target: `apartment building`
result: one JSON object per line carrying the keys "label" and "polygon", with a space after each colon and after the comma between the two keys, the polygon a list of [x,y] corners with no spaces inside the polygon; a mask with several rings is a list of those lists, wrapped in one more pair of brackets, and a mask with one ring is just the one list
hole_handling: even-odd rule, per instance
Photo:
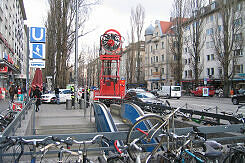
{"label": "apartment building", "polygon": [[[132,43],[131,43],[123,49],[123,51],[121,55],[120,70],[119,74],[121,78],[126,80],[127,86],[128,88],[145,87],[146,87],[145,78],[145,71],[144,73],[145,67],[145,42],[143,41],[138,41],[140,42]],[[139,56],[139,62],[138,59],[138,54]],[[139,78],[138,76],[139,74]]]}
{"label": "apartment building", "polygon": [[167,85],[174,85],[175,83],[173,75],[173,71],[171,68],[171,63],[172,55],[170,51],[170,45],[172,41],[174,36],[171,34],[171,30],[173,23],[171,18],[171,21],[162,21],[156,20],[155,22],[155,26],[151,25],[145,29],[145,79],[147,83],[147,87],[149,90],[156,89],[160,88],[160,86]]}
{"label": "apartment building", "polygon": [[27,43],[27,27],[24,26],[24,20],[26,20],[26,15],[24,7],[23,0],[1,0],[0,3],[0,87],[8,88],[9,84],[14,81],[18,78],[25,78],[26,70],[26,65]]}
{"label": "apartment building", "polygon": [[[193,16],[194,19],[190,19],[190,21],[186,23],[184,29],[183,28],[184,34],[183,57],[184,66],[183,71],[183,80],[182,84],[185,88],[192,87],[194,80],[193,57],[191,51],[193,51],[190,45],[192,45],[191,41],[193,41],[193,32],[197,18],[202,21],[202,32],[200,33],[201,43],[200,55],[198,56],[199,64],[199,85],[205,85],[204,81],[208,81],[206,84],[212,85],[217,88],[222,86],[221,78],[224,72],[223,68],[219,59],[221,55],[217,53],[218,41],[214,38],[221,33],[221,37],[224,30],[222,23],[222,19],[220,11],[220,6],[218,1],[211,1],[208,5],[199,9]],[[244,21],[245,23],[244,15],[245,17],[245,4],[242,0],[235,3],[234,0],[233,9],[235,12],[232,19],[233,19],[235,31],[229,39],[232,39],[233,47],[231,53],[229,69],[228,73],[230,76],[229,80],[231,84],[230,88],[236,88],[245,87],[245,72],[244,65],[245,61],[244,50],[245,44],[244,40],[245,28]],[[228,25],[231,27],[233,25]]]}

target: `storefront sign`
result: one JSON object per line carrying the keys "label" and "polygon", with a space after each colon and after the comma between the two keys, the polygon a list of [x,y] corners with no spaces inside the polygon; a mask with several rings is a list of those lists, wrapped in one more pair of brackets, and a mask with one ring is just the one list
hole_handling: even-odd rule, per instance
{"label": "storefront sign", "polygon": [[0,66],[0,73],[4,73],[8,72],[8,67],[6,66]]}

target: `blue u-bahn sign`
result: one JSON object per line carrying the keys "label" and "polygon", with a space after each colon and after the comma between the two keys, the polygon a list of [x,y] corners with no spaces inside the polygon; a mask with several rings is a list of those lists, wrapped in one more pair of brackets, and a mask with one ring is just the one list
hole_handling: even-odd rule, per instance
{"label": "blue u-bahn sign", "polygon": [[43,27],[30,27],[30,42],[33,43],[45,43],[45,33],[46,29]]}

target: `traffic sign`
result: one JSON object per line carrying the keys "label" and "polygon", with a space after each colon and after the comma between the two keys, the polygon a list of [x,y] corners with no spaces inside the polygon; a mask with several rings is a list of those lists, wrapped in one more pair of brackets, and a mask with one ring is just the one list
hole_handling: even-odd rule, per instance
{"label": "traffic sign", "polygon": [[45,61],[44,60],[36,59],[32,59],[34,60],[30,60],[30,67],[39,68],[45,68]]}
{"label": "traffic sign", "polygon": [[30,47],[31,47],[30,52],[30,58],[35,59],[45,59],[45,44],[39,43],[32,43]]}
{"label": "traffic sign", "polygon": [[30,42],[43,43],[45,43],[45,34],[46,28],[42,27],[30,27],[31,31],[30,29]]}

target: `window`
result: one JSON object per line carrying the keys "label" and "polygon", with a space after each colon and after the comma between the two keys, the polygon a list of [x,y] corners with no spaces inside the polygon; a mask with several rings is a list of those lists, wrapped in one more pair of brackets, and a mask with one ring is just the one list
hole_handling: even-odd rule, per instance
{"label": "window", "polygon": [[209,42],[206,42],[206,49],[209,49]]}
{"label": "window", "polygon": [[164,55],[162,55],[162,62],[164,62]]}
{"label": "window", "polygon": [[152,68],[151,70],[151,76],[153,73]]}
{"label": "window", "polygon": [[192,78],[192,70],[188,70],[188,77],[191,78]]}
{"label": "window", "polygon": [[158,62],[158,56],[156,56],[156,62]]}
{"label": "window", "polygon": [[222,74],[222,67],[219,67],[218,70],[219,75],[221,76]]}
{"label": "window", "polygon": [[188,58],[188,64],[192,63],[191,62],[191,58]]}
{"label": "window", "polygon": [[207,68],[207,74],[209,77],[210,73],[210,68]]}
{"label": "window", "polygon": [[214,41],[210,41],[209,46],[211,48],[215,47],[214,46]]}
{"label": "window", "polygon": [[211,75],[214,75],[214,68],[211,68]]}
{"label": "window", "polygon": [[164,42],[162,42],[162,49],[164,49]]}
{"label": "window", "polygon": [[214,68],[207,68],[207,74],[208,76],[213,75],[214,75]]}
{"label": "window", "polygon": [[214,16],[212,15],[210,15],[210,21],[212,22],[214,18]]}
{"label": "window", "polygon": [[214,60],[214,54],[211,54],[211,60]]}
{"label": "window", "polygon": [[207,55],[207,61],[210,61],[210,55]]}
{"label": "window", "polygon": [[155,44],[156,50],[158,49],[158,44]]}
{"label": "window", "polygon": [[238,33],[240,34],[234,34],[234,41],[241,41],[242,39],[242,33]]}
{"label": "window", "polygon": [[238,3],[237,6],[237,11],[241,11],[242,7],[242,3]]}
{"label": "window", "polygon": [[243,64],[239,65],[235,65],[234,67],[235,69],[235,73],[243,73],[244,72],[243,69]]}
{"label": "window", "polygon": [[200,56],[198,56],[198,62],[200,62]]}
{"label": "window", "polygon": [[151,56],[151,65],[153,62],[153,58]]}
{"label": "window", "polygon": [[185,72],[185,78],[187,78],[187,69]]}
{"label": "window", "polygon": [[153,62],[156,62],[155,56],[153,56]]}
{"label": "window", "polygon": [[185,64],[187,64],[187,59],[185,59]]}
{"label": "window", "polygon": [[156,72],[158,72],[158,68],[156,66],[155,71]]}
{"label": "window", "polygon": [[238,49],[234,50],[234,56],[243,56],[243,53],[242,49]]}
{"label": "window", "polygon": [[150,48],[151,53],[153,49],[152,50],[152,45]]}
{"label": "window", "polygon": [[213,28],[208,29],[206,31],[206,35],[212,35],[213,33]]}
{"label": "window", "polygon": [[211,10],[214,10],[216,6],[216,3],[214,1],[211,5]]}
{"label": "window", "polygon": [[162,68],[162,74],[165,74],[164,68]]}
{"label": "window", "polygon": [[218,31],[221,32],[222,30],[222,26],[220,25],[218,25]]}
{"label": "window", "polygon": [[186,46],[185,51],[186,54],[188,52],[188,48]]}
{"label": "window", "polygon": [[242,18],[239,18],[234,20],[234,25],[237,27],[242,25]]}

